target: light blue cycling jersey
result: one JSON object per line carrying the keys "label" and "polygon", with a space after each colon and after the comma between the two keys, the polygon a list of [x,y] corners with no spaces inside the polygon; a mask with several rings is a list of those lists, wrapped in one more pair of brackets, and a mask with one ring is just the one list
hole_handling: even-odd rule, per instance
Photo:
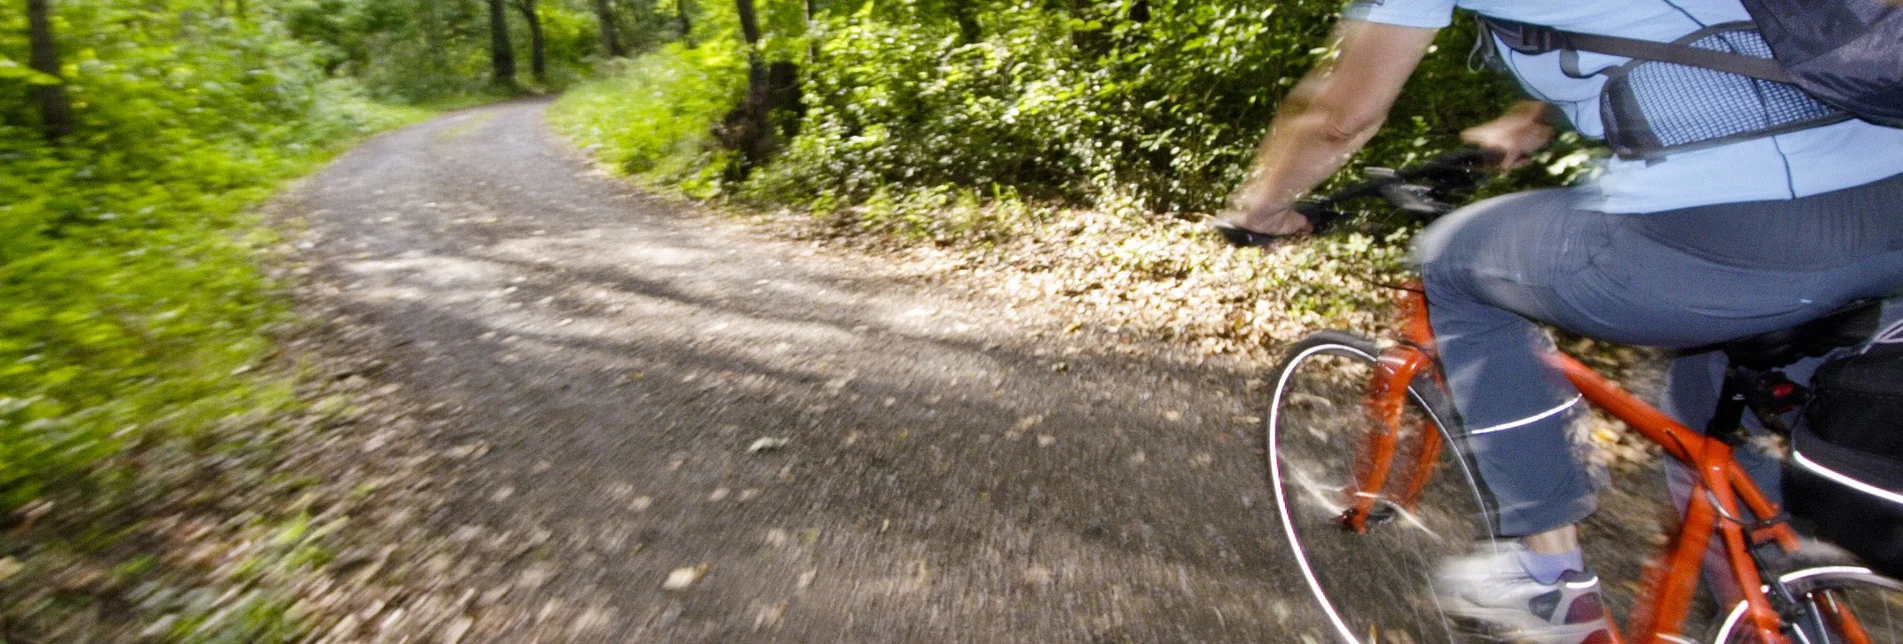
{"label": "light blue cycling jersey", "polygon": [[[1790,199],[1861,185],[1903,173],[1903,129],[1852,121],[1673,154],[1660,161],[1610,159],[1588,188],[1599,194],[1588,206],[1608,213],[1647,213],[1711,204]],[[1456,7],[1501,19],[1553,27],[1562,30],[1668,42],[1710,25],[1751,19],[1737,0],[1354,0],[1343,11],[1347,19],[1413,27],[1440,28],[1449,25]],[[1599,101],[1604,76],[1570,77],[1561,70],[1558,52],[1530,56],[1500,46],[1501,58],[1531,95],[1563,110],[1583,136],[1603,137]],[[1579,54],[1579,70],[1590,73],[1629,61],[1624,58],[1583,52]]]}

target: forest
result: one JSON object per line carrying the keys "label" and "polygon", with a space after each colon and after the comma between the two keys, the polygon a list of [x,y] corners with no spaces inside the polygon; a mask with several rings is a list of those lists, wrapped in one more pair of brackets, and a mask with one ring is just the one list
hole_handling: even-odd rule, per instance
{"label": "forest", "polygon": [[[552,129],[648,189],[739,209],[799,211],[843,231],[929,245],[983,248],[1072,212],[1100,213],[1151,235],[1222,209],[1284,93],[1320,59],[1340,3],[1328,0],[6,0],[0,12],[0,417],[0,532],[27,536],[43,515],[60,536],[0,539],[0,587],[21,572],[20,561],[105,559],[113,574],[137,577],[150,561],[114,549],[144,518],[139,509],[203,474],[174,464],[244,456],[269,444],[285,416],[309,407],[278,344],[300,327],[283,262],[289,233],[258,208],[278,190],[364,138],[465,106],[554,94]],[[1471,25],[1449,28],[1383,132],[1350,167],[1404,164],[1456,146],[1459,129],[1490,117],[1517,94],[1508,81],[1470,67]],[[157,613],[186,615],[147,635],[184,641],[297,641],[305,628],[270,584],[302,563],[249,574],[243,620],[212,620],[213,607],[183,609],[168,599],[122,608],[106,621],[148,625]],[[1297,256],[1341,265],[1266,267],[1258,290],[1306,275],[1394,270],[1411,226],[1377,221],[1350,237],[1327,240]],[[54,633],[90,609],[82,592],[0,601],[1,632]],[[1582,171],[1593,152],[1570,138],[1494,189],[1565,182]],[[1108,267],[1173,280],[1203,260],[1127,248]],[[1373,295],[1305,290],[1276,306],[1325,312],[1370,302]]]}

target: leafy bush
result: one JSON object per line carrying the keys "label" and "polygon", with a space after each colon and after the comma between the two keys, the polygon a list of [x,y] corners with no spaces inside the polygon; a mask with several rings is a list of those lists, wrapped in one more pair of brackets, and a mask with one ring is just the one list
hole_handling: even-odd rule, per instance
{"label": "leafy bush", "polygon": [[[1319,59],[1340,7],[1336,0],[1256,0],[1223,4],[1197,0],[1150,0],[1077,5],[975,3],[967,21],[948,2],[904,1],[863,5],[850,14],[821,13],[810,31],[775,25],[788,13],[777,3],[763,3],[769,34],[763,56],[801,65],[805,116],[774,162],[754,173],[744,186],[697,185],[696,194],[728,193],[770,203],[802,203],[824,211],[883,199],[889,193],[942,188],[989,192],[1003,187],[1032,199],[1153,212],[1206,212],[1217,208],[1241,179],[1282,95]],[[684,177],[719,161],[706,134],[714,115],[740,102],[739,53],[725,60],[728,83],[718,92],[683,85],[666,74],[710,73],[682,58],[678,47],[634,66],[637,74],[558,108],[560,123],[595,121],[601,130],[566,129],[572,136],[609,147],[609,159],[644,174],[663,148],[675,159],[697,159],[654,176]],[[1516,94],[1502,78],[1469,70],[1465,55],[1474,37],[1472,26],[1462,21],[1444,32],[1382,132],[1353,164],[1398,165],[1457,146],[1458,130],[1491,117]],[[736,30],[708,26],[704,48],[732,51],[739,45]],[[697,118],[683,119],[660,108],[676,91],[693,104]],[[1554,182],[1532,171],[1512,186]],[[723,10],[706,9],[702,17],[725,21]]]}
{"label": "leafy bush", "polygon": [[913,24],[866,19],[837,20],[819,34],[820,56],[808,67],[805,93],[808,98],[806,120],[784,156],[753,182],[754,193],[777,198],[859,201],[889,186],[1015,186],[1034,196],[1064,194],[1083,166],[1064,144],[1087,126],[1075,111],[1083,96],[1074,90],[1084,78],[1041,43],[1066,39],[1062,21],[1039,15],[992,39],[959,45],[955,24]]}
{"label": "leafy bush", "polygon": [[[1115,2],[1066,11],[1032,5],[992,6],[984,15],[985,38],[963,43],[953,22],[912,4],[886,18],[872,12],[828,19],[817,35],[821,51],[807,73],[808,119],[782,159],[753,182],[754,193],[771,199],[831,202],[862,200],[887,185],[1010,185],[1029,195],[1055,196],[1096,205],[1132,204],[1153,211],[1207,211],[1217,207],[1241,178],[1282,94],[1325,52],[1320,48],[1335,20],[1338,1],[1212,3],[1196,0],[1157,0],[1144,16],[1134,17],[1131,3]],[[1454,146],[1458,129],[1491,117],[1514,93],[1491,75],[1469,73],[1463,55],[1474,33],[1464,22],[1442,34],[1438,48],[1450,50],[1428,58],[1385,131],[1362,155],[1365,162],[1397,164]]]}
{"label": "leafy bush", "polygon": [[[0,378],[0,516],[54,490],[71,496],[130,480],[126,461],[113,458],[225,424],[243,424],[289,402],[288,390],[272,381],[240,376],[271,350],[266,328],[287,318],[283,298],[258,269],[259,252],[273,240],[243,210],[264,197],[277,182],[307,169],[338,141],[406,120],[412,113],[371,106],[348,82],[326,80],[310,49],[290,39],[275,22],[222,19],[156,3],[61,2],[60,25],[68,63],[65,72],[78,120],[77,134],[55,144],[42,140],[20,78],[0,78],[0,218]],[[0,53],[24,51],[19,21],[0,18]]]}
{"label": "leafy bush", "polygon": [[551,111],[551,125],[571,138],[597,147],[596,156],[627,172],[656,182],[677,183],[690,194],[705,197],[720,193],[731,156],[712,145],[713,126],[740,101],[746,84],[746,57],[736,40],[719,40],[691,49],[677,42],[626,64],[608,80],[582,86],[566,94]]}

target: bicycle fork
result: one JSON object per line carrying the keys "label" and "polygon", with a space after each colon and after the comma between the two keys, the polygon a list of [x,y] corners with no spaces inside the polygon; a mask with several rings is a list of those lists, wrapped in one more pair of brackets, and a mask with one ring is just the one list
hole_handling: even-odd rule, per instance
{"label": "bicycle fork", "polygon": [[[1418,280],[1399,285],[1398,311],[1405,322],[1402,331],[1403,342],[1383,351],[1376,361],[1364,402],[1364,413],[1369,432],[1357,444],[1354,485],[1344,502],[1348,508],[1340,518],[1343,528],[1365,535],[1370,518],[1377,518],[1377,506],[1384,498],[1403,511],[1412,511],[1428,481],[1443,448],[1443,437],[1431,418],[1425,418],[1410,438],[1403,416],[1411,384],[1424,373],[1432,374],[1434,338],[1428,319],[1424,288]],[[1412,462],[1406,463],[1398,494],[1387,495],[1397,455],[1409,438],[1419,443]]]}
{"label": "bicycle fork", "polygon": [[[1344,528],[1359,534],[1366,533],[1370,519],[1382,519],[1376,507],[1385,499],[1402,510],[1411,511],[1427,481],[1442,448],[1442,437],[1430,420],[1423,420],[1415,432],[1404,426],[1403,412],[1409,395],[1409,386],[1419,374],[1431,364],[1432,358],[1418,348],[1402,345],[1387,350],[1377,359],[1364,402],[1364,413],[1369,425],[1367,434],[1357,445],[1354,485],[1346,504],[1348,508],[1339,519]],[[1402,463],[1402,477],[1393,476],[1403,440],[1419,441],[1412,463]],[[1399,478],[1399,494],[1387,495],[1389,485]]]}

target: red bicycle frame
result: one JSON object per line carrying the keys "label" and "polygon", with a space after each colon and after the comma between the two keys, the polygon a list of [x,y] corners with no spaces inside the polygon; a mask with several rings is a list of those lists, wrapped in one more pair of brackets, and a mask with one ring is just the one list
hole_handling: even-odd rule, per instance
{"label": "red bicycle frame", "polygon": [[[1789,552],[1799,547],[1795,531],[1779,520],[1746,526],[1742,517],[1778,517],[1780,513],[1734,459],[1731,445],[1687,428],[1573,358],[1556,352],[1550,359],[1591,403],[1601,408],[1699,474],[1681,524],[1666,551],[1647,568],[1624,640],[1615,630],[1612,642],[1664,643],[1681,631],[1691,607],[1703,561],[1713,536],[1722,540],[1731,571],[1747,605],[1745,626],[1767,644],[1784,644],[1779,615],[1763,592],[1764,583],[1747,548],[1774,542]],[[1378,498],[1387,498],[1411,510],[1430,477],[1443,445],[1438,431],[1407,431],[1400,423],[1409,385],[1425,372],[1438,378],[1436,346],[1428,316],[1424,290],[1417,283],[1403,286],[1399,304],[1402,341],[1381,354],[1365,402],[1375,430],[1358,449],[1355,488],[1351,510],[1342,517],[1346,528],[1365,533],[1368,516]],[[1848,638],[1856,644],[1869,642],[1850,614],[1836,613]],[[1420,447],[1406,463],[1397,463],[1405,438],[1419,436]]]}

